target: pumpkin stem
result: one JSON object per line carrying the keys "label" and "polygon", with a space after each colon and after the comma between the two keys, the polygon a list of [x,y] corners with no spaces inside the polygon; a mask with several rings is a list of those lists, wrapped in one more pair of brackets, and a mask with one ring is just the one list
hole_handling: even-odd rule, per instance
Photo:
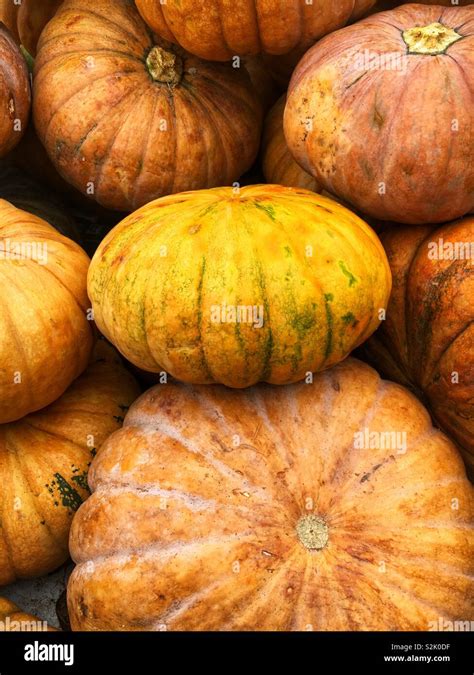
{"label": "pumpkin stem", "polygon": [[146,65],[150,75],[154,81],[168,84],[175,86],[181,81],[183,70],[183,65],[181,57],[171,52],[165,50],[158,46],[154,46],[150,51],[146,59]]}
{"label": "pumpkin stem", "polygon": [[463,37],[453,29],[446,26],[438,22],[434,22],[426,26],[420,27],[415,27],[405,30],[402,35],[404,40],[408,47],[408,52],[414,54],[436,55],[443,53],[452,44]]}
{"label": "pumpkin stem", "polygon": [[312,514],[301,517],[296,526],[297,535],[301,543],[309,550],[319,550],[324,548],[328,542],[329,534],[328,527],[324,519],[315,515]]}

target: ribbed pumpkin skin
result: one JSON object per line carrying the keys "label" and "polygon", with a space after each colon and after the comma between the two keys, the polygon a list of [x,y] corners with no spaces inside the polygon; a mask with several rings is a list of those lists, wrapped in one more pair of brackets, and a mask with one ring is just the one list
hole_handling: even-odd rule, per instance
{"label": "ribbed pumpkin skin", "polygon": [[[306,383],[277,388],[264,385],[245,391],[171,384],[153,387],[130,408],[123,429],[110,437],[90,468],[91,497],[78,511],[71,529],[70,548],[77,565],[69,581],[68,602],[73,630],[94,630],[429,630],[429,621],[445,619],[473,619],[473,491],[455,446],[431,425],[430,417],[414,396],[400,386],[382,381],[374,370],[352,358]],[[354,434],[368,426],[372,432],[406,431],[407,452],[354,448]],[[329,538],[322,549],[307,548],[295,529],[301,518],[312,514],[325,520]],[[452,499],[459,499],[459,510],[451,509]]]}
{"label": "ribbed pumpkin skin", "polygon": [[189,51],[203,58],[213,60],[228,60],[237,54],[241,56],[266,52],[272,54],[284,54],[295,48],[309,46],[322,36],[346,24],[350,18],[361,14],[373,4],[375,0],[341,0],[334,2],[315,0],[311,3],[301,0],[272,0],[240,2],[222,2],[218,0],[167,0],[165,4],[159,0],[136,0],[136,4],[143,18],[154,31],[166,39],[177,43]]}
{"label": "ribbed pumpkin skin", "polygon": [[440,242],[459,244],[474,242],[474,217],[469,217],[437,228],[430,226],[411,228],[394,225],[381,235],[390,263],[394,280],[386,321],[364,348],[365,353],[380,371],[392,379],[411,385],[424,394],[437,422],[464,450],[464,458],[474,478],[474,271],[472,257],[458,260],[430,258],[433,243]]}
{"label": "ribbed pumpkin skin", "polygon": [[0,585],[8,584],[20,579],[44,575],[54,570],[68,559],[68,534],[73,515],[79,506],[89,495],[87,484],[87,471],[93,457],[108,436],[119,428],[128,407],[139,395],[139,389],[133,378],[123,367],[115,351],[110,346],[98,342],[92,363],[59,400],[43,410],[10,424],[0,425],[0,512],[2,524],[0,531]]}
{"label": "ribbed pumpkin skin", "polygon": [[[263,113],[261,101],[244,66],[235,69],[232,65],[205,62],[159,40],[154,40],[135,8],[126,0],[96,0],[92,13],[89,0],[66,0],[41,35],[35,67],[34,119],[38,135],[60,174],[84,194],[91,194],[103,206],[117,210],[130,211],[160,196],[181,191],[232,183],[252,165],[258,151]],[[171,73],[154,74],[162,80],[154,82],[146,62],[150,53],[158,45],[178,59],[184,69],[180,81],[172,84],[165,81]],[[173,76],[179,78],[178,67]]]}
{"label": "ribbed pumpkin skin", "polygon": [[279,99],[271,109],[265,120],[262,144],[262,167],[265,178],[269,183],[293,187],[298,187],[319,192],[320,186],[315,179],[298,165],[289,151],[283,131],[283,117],[286,99],[285,93]]}
{"label": "ribbed pumpkin skin", "polygon": [[[391,280],[386,256],[375,233],[355,215],[331,200],[305,190],[258,184],[237,190],[226,188],[186,193],[157,200],[124,219],[104,240],[92,260],[88,278],[88,290],[98,328],[137,367],[154,372],[165,370],[182,381],[201,384],[217,382],[233,387],[247,387],[259,381],[283,384],[303,379],[308,372],[326,368],[344,358],[354,347],[364,341],[379,325],[379,309],[387,305]],[[228,307],[256,307],[256,319],[241,312],[239,321],[228,312]]]}
{"label": "ribbed pumpkin skin", "polygon": [[36,49],[39,37],[45,25],[54,15],[63,0],[21,0],[20,4],[15,4],[15,0],[0,0],[0,20],[8,27],[18,45],[22,45],[34,57],[36,53]]}
{"label": "ribbed pumpkin skin", "polygon": [[[474,135],[472,129],[472,94],[474,87],[474,7],[442,9],[412,4],[397,8],[388,13],[379,13],[327,37],[309,50],[297,67],[290,83],[284,121],[285,134],[290,150],[298,163],[316,178],[326,189],[372,217],[404,223],[438,223],[461,217],[474,207]],[[402,33],[417,27],[425,27],[437,22],[456,30],[462,38],[450,44],[440,55],[410,53]],[[368,55],[396,55],[399,67],[371,67]]]}
{"label": "ribbed pumpkin skin", "polygon": [[[76,377],[86,368],[93,345],[92,323],[86,319],[90,304],[87,296],[86,281],[89,259],[81,248],[38,217],[16,208],[4,200],[0,200],[0,288],[7,289],[0,297],[0,423],[16,420],[51,403],[61,395]],[[13,255],[18,246],[36,246],[36,255],[17,260]],[[38,264],[39,255],[46,255],[46,264]],[[28,248],[22,252],[28,256]]]}
{"label": "ribbed pumpkin skin", "polygon": [[[31,622],[41,622],[42,620],[37,617],[24,612],[14,603],[6,598],[0,597],[0,632],[20,632],[21,628],[16,628],[19,622],[25,622],[31,625]],[[47,628],[47,632],[58,632],[58,629],[48,626]],[[25,630],[32,630],[29,628],[25,628]]]}
{"label": "ribbed pumpkin skin", "polygon": [[12,37],[4,26],[0,24],[0,157],[4,156],[20,141],[27,126],[30,110],[31,99],[29,77],[26,63]]}

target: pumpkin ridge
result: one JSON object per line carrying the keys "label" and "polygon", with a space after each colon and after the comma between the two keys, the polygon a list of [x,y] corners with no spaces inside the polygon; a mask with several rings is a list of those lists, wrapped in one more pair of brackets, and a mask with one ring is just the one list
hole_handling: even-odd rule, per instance
{"label": "pumpkin ridge", "polygon": [[[140,179],[143,173],[145,163],[149,148],[150,142],[151,134],[145,135],[144,141],[140,155],[143,158],[140,167],[140,169],[135,179],[132,196],[132,202],[135,206],[138,202],[137,197],[137,193],[139,189],[140,185]],[[149,128],[151,129],[153,119],[156,113],[158,105],[158,96],[155,96],[153,102],[150,115]]]}
{"label": "pumpkin ridge", "polygon": [[455,335],[452,336],[452,341],[445,346],[441,352],[437,360],[433,364],[430,374],[430,379],[424,381],[422,386],[428,390],[429,388],[434,382],[436,375],[436,371],[439,371],[439,367],[442,360],[448,351],[455,346],[455,341],[465,333],[474,323],[474,319],[470,319]]}

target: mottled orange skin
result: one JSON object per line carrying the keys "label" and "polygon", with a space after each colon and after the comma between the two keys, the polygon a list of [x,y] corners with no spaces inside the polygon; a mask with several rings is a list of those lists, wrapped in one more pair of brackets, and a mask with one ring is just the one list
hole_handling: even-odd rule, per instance
{"label": "mottled orange skin", "polygon": [[[92,13],[89,0],[66,0],[41,34],[34,72],[34,117],[37,133],[59,173],[76,188],[108,208],[129,212],[157,197],[182,191],[232,183],[251,167],[258,151],[263,113],[261,94],[256,92],[245,66],[205,62],[152,35],[131,3],[126,0],[95,0]],[[158,45],[174,55],[183,66],[182,78],[176,83],[154,80],[146,61],[153,47]]]}
{"label": "mottled orange skin", "polygon": [[[42,619],[24,612],[18,608],[16,604],[6,598],[0,597],[0,632],[17,632],[21,631],[21,628],[16,629],[17,622],[25,622],[31,625],[30,622],[41,622]],[[58,629],[48,625],[47,632],[58,632]],[[30,630],[28,627],[23,630]],[[9,619],[9,623],[5,622]]]}
{"label": "mottled orange skin", "polygon": [[265,178],[268,183],[294,187],[299,187],[316,192],[320,192],[320,186],[315,179],[298,165],[289,151],[283,131],[283,117],[286,98],[284,93],[271,109],[265,120],[262,142],[262,167]]}
{"label": "mottled orange skin", "polygon": [[[94,341],[92,322],[87,319],[87,311],[90,306],[85,283],[90,259],[77,244],[62,235],[50,225],[36,216],[16,208],[6,201],[0,199],[0,241],[2,245],[2,257],[0,261],[0,288],[9,290],[0,296],[0,423],[13,421],[45,406],[57,399],[86,368]],[[39,264],[33,256],[17,259],[3,254],[8,242],[10,247],[35,244],[37,252],[46,253],[46,264]]]}
{"label": "mottled orange skin", "polygon": [[[406,5],[385,13],[379,13],[326,37],[306,53],[294,72],[290,85],[285,113],[285,134],[289,147],[297,162],[329,191],[372,217],[406,223],[444,222],[464,215],[474,207],[474,138],[472,117],[474,82],[474,5],[463,8],[443,8],[418,5]],[[455,29],[462,38],[451,44],[441,55],[409,54],[401,32],[415,27],[426,26],[438,22]],[[388,66],[369,69],[359,61],[366,59],[366,49],[370,55],[398,55],[399,70]],[[454,120],[459,130],[453,130]]]}
{"label": "mottled orange skin", "polygon": [[[152,202],[125,219],[107,235],[94,256],[88,275],[88,290],[98,328],[136,367],[153,372],[166,371],[182,381],[201,384],[220,383],[233,387],[247,387],[261,380],[281,385],[304,379],[308,373],[331,367],[370,336],[379,325],[379,311],[387,306],[391,283],[389,267],[377,236],[363,220],[332,200],[306,190],[272,185],[256,185],[240,189],[222,188],[177,194]],[[253,315],[238,323],[214,312],[223,307],[254,307],[262,320],[255,326]]]}
{"label": "mottled orange skin", "polygon": [[[390,378],[412,387],[426,400],[437,422],[461,447],[470,473],[474,478],[474,271],[472,259],[430,259],[430,246],[441,239],[445,242],[474,242],[474,217],[467,218],[441,227],[425,226],[413,228],[394,225],[380,235],[388,256],[393,276],[393,290],[388,309],[387,318],[373,337],[364,347],[364,352],[380,371]],[[458,382],[452,380],[452,373],[458,373]]]}
{"label": "mottled orange skin", "polygon": [[[438,618],[472,620],[474,583],[473,491],[455,446],[439,431],[432,427],[429,415],[416,398],[401,386],[381,380],[375,371],[352,358],[315,377],[314,383],[279,387],[263,385],[245,391],[171,384],[153,387],[133,405],[121,430],[110,437],[93,463],[89,474],[93,494],[74,517],[70,540],[71,554],[77,565],[69,581],[68,604],[73,630],[249,630],[253,631],[428,630]],[[406,451],[354,448],[354,434],[368,426],[372,432],[406,431]],[[305,548],[296,531],[297,522],[309,513],[324,519],[328,529],[328,542],[320,550]],[[452,509],[452,499],[458,499],[459,509]]]}
{"label": "mottled orange skin", "polygon": [[165,3],[155,0],[136,0],[137,7],[144,19],[155,32],[165,38],[179,44],[190,52],[209,60],[229,60],[235,55],[248,55],[263,52],[271,54],[284,54],[296,48],[305,49],[320,37],[344,25],[350,20],[356,18],[373,5],[375,0],[315,0],[311,3],[301,0],[238,0],[169,0]]}
{"label": "mottled orange skin", "polygon": [[30,83],[26,63],[9,31],[0,23],[0,157],[4,156],[21,140],[28,122],[31,102]]}
{"label": "mottled orange skin", "polygon": [[[90,495],[87,486],[87,471],[93,457],[110,434],[118,429],[128,407],[139,395],[139,389],[134,379],[123,367],[114,349],[99,340],[90,366],[54,404],[15,423],[0,425],[0,578],[0,586],[11,583],[19,579],[41,576],[53,571],[67,560],[69,529],[75,510]],[[75,491],[71,494],[62,490],[63,480]]]}

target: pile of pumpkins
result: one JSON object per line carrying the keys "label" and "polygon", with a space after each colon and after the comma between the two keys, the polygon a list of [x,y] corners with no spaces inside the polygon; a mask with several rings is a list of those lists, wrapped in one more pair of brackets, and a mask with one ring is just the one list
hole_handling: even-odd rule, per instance
{"label": "pile of pumpkins", "polygon": [[[0,586],[49,573],[72,557],[76,565],[68,584],[69,617],[73,630],[259,630],[288,631],[437,630],[442,623],[474,620],[474,463],[474,4],[444,0],[414,4],[368,0],[222,3],[217,0],[25,0],[0,2],[0,457]],[[86,218],[97,224],[90,260],[83,248]],[[0,618],[24,616],[14,604],[0,599]]]}

